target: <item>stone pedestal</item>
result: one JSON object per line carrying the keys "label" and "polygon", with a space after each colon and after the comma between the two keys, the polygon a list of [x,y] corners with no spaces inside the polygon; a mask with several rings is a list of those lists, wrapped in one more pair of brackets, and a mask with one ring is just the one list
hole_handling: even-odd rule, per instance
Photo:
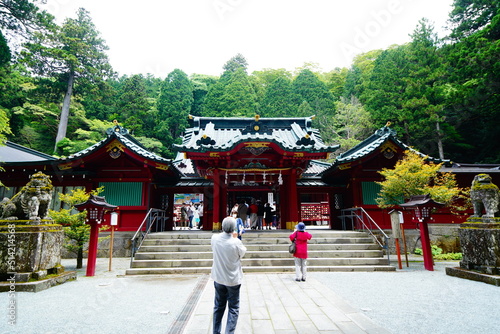
{"label": "stone pedestal", "polygon": [[43,221],[38,225],[31,225],[29,221],[22,222],[16,221],[2,221],[0,224],[0,249],[0,281],[4,281],[15,276],[15,282],[26,282],[30,280],[39,280],[44,279],[47,275],[60,274],[65,271],[61,264],[61,250],[64,239],[64,235],[63,226],[56,224],[52,224],[51,221]]}
{"label": "stone pedestal", "polygon": [[500,218],[488,218],[486,221],[481,218],[469,218],[466,222],[461,225],[459,229],[459,236],[463,257],[460,263],[460,267],[467,270],[472,270],[491,275],[500,275]]}

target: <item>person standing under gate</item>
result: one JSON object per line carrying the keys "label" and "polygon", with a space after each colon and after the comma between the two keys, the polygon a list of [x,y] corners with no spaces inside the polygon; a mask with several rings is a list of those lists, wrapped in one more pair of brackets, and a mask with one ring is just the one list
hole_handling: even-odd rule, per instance
{"label": "person standing under gate", "polygon": [[192,229],[193,225],[194,210],[195,210],[193,202],[190,202],[188,205],[187,211],[188,213],[188,219],[189,227],[188,225],[189,230]]}
{"label": "person standing under gate", "polygon": [[236,327],[239,314],[239,304],[240,290],[243,274],[241,263],[241,259],[246,252],[246,248],[238,238],[238,234],[236,231],[236,220],[232,217],[226,217],[222,222],[222,228],[223,232],[212,236],[211,243],[213,254],[213,263],[211,273],[211,277],[214,281],[215,293],[213,319],[213,334],[221,334],[222,319],[227,305],[228,307],[228,312],[226,328],[226,333],[234,333]]}
{"label": "person standing under gate", "polygon": [[243,222],[246,228],[248,228],[249,227],[248,222],[248,218],[247,214],[248,210],[248,207],[245,200],[244,202],[244,200],[239,204],[237,212],[237,217],[242,219]]}
{"label": "person standing under gate", "polygon": [[311,240],[312,236],[311,234],[305,231],[305,224],[301,221],[295,228],[294,232],[289,237],[291,241],[295,240],[296,244],[296,250],[294,254],[295,265],[296,273],[296,281],[306,281],[307,271],[308,245],[308,241]]}
{"label": "person standing under gate", "polygon": [[257,213],[258,207],[255,199],[252,199],[252,201],[248,209],[248,211],[250,218],[250,225],[252,229],[257,229]]}
{"label": "person standing under gate", "polygon": [[257,200],[256,204],[257,206],[257,221],[256,225],[258,230],[263,230],[264,226],[263,227],[264,215],[264,206],[261,200]]}
{"label": "person standing under gate", "polygon": [[182,230],[183,228],[187,228],[189,220],[188,211],[188,203],[184,203],[181,208],[180,211],[180,225],[179,229]]}
{"label": "person standing under gate", "polygon": [[271,230],[273,225],[273,218],[272,209],[269,203],[266,203],[264,209],[264,222],[263,220],[264,229],[268,229]]}
{"label": "person standing under gate", "polygon": [[203,224],[203,212],[204,208],[203,205],[203,201],[200,201],[200,203],[197,209],[198,210],[199,218],[198,229],[201,229]]}

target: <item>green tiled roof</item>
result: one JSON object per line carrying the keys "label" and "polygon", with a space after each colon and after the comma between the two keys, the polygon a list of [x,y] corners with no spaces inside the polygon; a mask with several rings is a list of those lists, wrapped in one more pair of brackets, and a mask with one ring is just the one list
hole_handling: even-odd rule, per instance
{"label": "green tiled roof", "polygon": [[[384,125],[384,127],[375,131],[375,133],[354,147],[338,156],[332,166],[323,172],[322,174],[330,172],[337,167],[336,166],[358,160],[369,155],[382,146],[386,141],[391,140],[395,144],[404,150],[411,150],[421,156],[425,156],[425,155],[411,148],[396,138],[396,131]],[[438,162],[436,163],[450,161],[431,157],[427,157],[428,161]]]}
{"label": "green tiled roof", "polygon": [[150,160],[163,163],[169,163],[171,162],[170,158],[169,160],[149,151],[143,146],[134,138],[130,135],[126,129],[119,126],[107,130],[108,137],[104,139],[97,143],[83,150],[73,154],[66,158],[61,159],[67,161],[85,157],[98,150],[116,138],[119,141],[130,150],[139,155]]}
{"label": "green tiled roof", "polygon": [[312,118],[249,118],[207,117],[192,117],[192,126],[186,129],[183,139],[183,143],[179,145],[175,145],[180,151],[187,152],[228,151],[241,142],[258,141],[274,142],[286,151],[331,152],[336,150],[339,146],[331,146],[325,145],[320,135],[318,130],[311,127]]}
{"label": "green tiled roof", "polygon": [[64,163],[79,159],[90,155],[110,143],[113,139],[117,139],[122,144],[133,152],[142,157],[151,161],[169,165],[176,174],[181,175],[181,173],[174,165],[170,159],[164,158],[150,151],[140,144],[136,139],[129,135],[128,130],[119,126],[115,126],[107,131],[107,137],[99,142],[83,150],[73,154],[66,158],[59,159],[60,162]]}

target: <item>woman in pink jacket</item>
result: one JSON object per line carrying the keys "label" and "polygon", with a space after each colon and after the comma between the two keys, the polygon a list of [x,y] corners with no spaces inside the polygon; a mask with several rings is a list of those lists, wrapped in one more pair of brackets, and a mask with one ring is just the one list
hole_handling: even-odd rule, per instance
{"label": "woman in pink jacket", "polygon": [[307,249],[308,241],[312,238],[311,234],[305,231],[305,224],[301,221],[295,228],[294,233],[291,234],[289,238],[292,241],[296,239],[296,251],[294,254],[295,265],[296,271],[296,281],[305,281],[307,274],[307,261],[308,253]]}

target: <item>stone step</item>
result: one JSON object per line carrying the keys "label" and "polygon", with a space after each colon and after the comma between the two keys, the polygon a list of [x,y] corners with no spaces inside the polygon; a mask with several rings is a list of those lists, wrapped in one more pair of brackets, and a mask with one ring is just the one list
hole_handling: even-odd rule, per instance
{"label": "stone step", "polygon": [[[155,252],[211,252],[211,246],[207,244],[205,245],[143,245],[137,253],[138,254],[144,252],[148,253]],[[353,243],[351,244],[331,244],[326,247],[324,244],[308,244],[308,251],[321,250],[379,250],[380,248],[376,243],[369,243],[357,244]],[[287,251],[289,243],[287,244],[275,244],[261,245],[247,244],[245,240],[244,244],[247,248],[247,251]]]}
{"label": "stone step", "polygon": [[[152,233],[148,235],[148,239],[210,239],[212,235],[219,232],[215,232],[194,230],[190,230],[186,231],[162,232]],[[331,230],[333,231],[325,230],[308,230],[308,232],[312,234],[313,238],[322,237],[343,237],[362,236],[367,237],[368,233],[360,231],[341,231]],[[253,238],[288,238],[292,231],[275,230],[269,231],[262,231],[246,230],[244,237]]]}
{"label": "stone step", "polygon": [[[135,260],[166,260],[173,259],[177,260],[182,259],[212,259],[213,255],[212,251],[204,251],[202,252],[140,252],[135,255]],[[373,257],[379,257],[383,256],[383,252],[379,250],[329,250],[323,249],[325,250],[308,250],[308,258],[349,258],[354,257],[358,258]],[[244,258],[268,258],[272,257],[277,258],[289,258],[291,256],[287,250],[277,251],[278,250],[260,251],[247,251]]]}
{"label": "stone step", "polygon": [[[160,275],[183,274],[210,274],[211,270],[211,267],[177,267],[175,268],[131,268],[126,270],[126,275]],[[387,271],[394,271],[397,269],[393,266],[383,265],[376,266],[364,265],[347,266],[349,265],[344,265],[340,266],[324,266],[308,267],[308,272],[364,272]],[[265,272],[288,273],[295,272],[295,266],[255,266],[257,267],[244,266],[242,271],[246,274],[248,273]]]}
{"label": "stone step", "polygon": [[[134,259],[131,264],[131,268],[159,268],[182,267],[212,267],[212,259],[194,259],[148,260],[136,260]],[[319,266],[360,265],[387,265],[387,259],[381,258],[308,258],[308,267]],[[294,266],[294,258],[243,258],[241,261],[243,266]]]}
{"label": "stone step", "polygon": [[[191,245],[210,244],[210,241],[205,239],[156,239],[148,238],[143,241],[142,246],[163,245]],[[313,238],[308,243],[309,245],[316,244],[340,244],[355,243],[368,244],[373,243],[373,239],[368,237],[355,237],[347,238],[349,237],[329,238]],[[243,236],[243,242],[245,245],[250,244],[257,245],[290,244],[290,240],[287,238],[262,238],[248,239]]]}
{"label": "stone step", "polygon": [[[210,273],[213,255],[210,242],[213,232],[177,231],[150,234],[144,241],[131,264],[131,268],[126,271],[126,275],[183,274]],[[389,266],[388,262],[378,244],[364,232],[352,231],[336,231],[312,230],[313,237],[308,246],[309,255],[308,264],[308,270],[313,271],[382,271],[395,270],[394,266]],[[247,252],[242,260],[243,272],[291,272],[295,271],[293,256],[288,253],[290,231],[281,231],[248,231],[243,237],[243,242],[247,248]]]}

